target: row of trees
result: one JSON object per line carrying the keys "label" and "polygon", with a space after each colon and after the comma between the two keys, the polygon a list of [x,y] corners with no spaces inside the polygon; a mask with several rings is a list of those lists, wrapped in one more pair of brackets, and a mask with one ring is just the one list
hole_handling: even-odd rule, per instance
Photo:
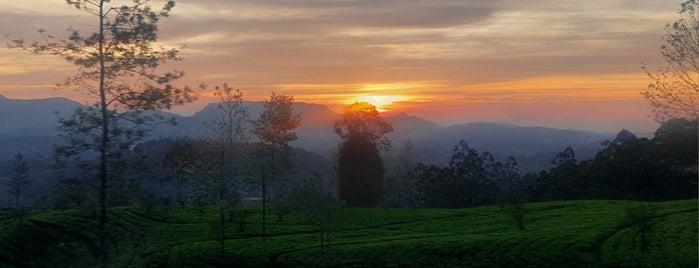
{"label": "row of trees", "polygon": [[[520,174],[514,157],[509,157],[503,162],[496,161],[489,152],[480,153],[462,141],[455,146],[450,164],[445,167],[416,163],[412,171],[403,173],[395,180],[393,190],[386,193],[390,204],[398,206],[439,207],[466,207],[491,204],[517,204],[521,202],[573,199],[627,199],[651,201],[697,198],[697,159],[698,151],[697,130],[698,120],[672,119],[661,125],[652,139],[638,137],[626,130],[621,130],[614,140],[605,142],[603,147],[593,159],[578,161],[572,148],[566,148],[551,160],[552,168],[538,173]],[[396,197],[400,197],[401,202],[395,202]]]}
{"label": "row of trees", "polygon": [[[55,158],[62,179],[56,191],[67,197],[65,204],[83,197],[77,193],[94,190],[81,182],[86,178],[95,178],[99,225],[99,261],[102,268],[108,265],[108,209],[111,204],[128,203],[120,193],[139,192],[144,199],[150,195],[137,183],[146,171],[141,164],[144,159],[132,149],[145,136],[149,125],[170,122],[154,112],[193,101],[197,96],[190,87],[176,87],[173,83],[185,75],[182,70],[160,71],[162,64],[180,61],[179,48],[156,48],[159,19],[167,17],[176,4],[169,0],[159,9],[153,9],[147,0],[137,0],[121,5],[109,0],[66,0],[69,4],[93,17],[96,31],[87,34],[70,27],[66,38],[61,39],[40,29],[43,41],[28,43],[21,39],[12,40],[11,46],[35,53],[59,56],[77,67],[79,72],[57,85],[62,88],[74,88],[93,98],[92,104],[59,121],[66,144],[57,148]],[[176,176],[185,176],[197,161],[204,167],[198,177],[209,181],[193,188],[216,198],[221,214],[220,223],[223,224],[223,214],[236,198],[234,178],[249,174],[243,167],[247,167],[261,179],[263,227],[266,221],[267,183],[283,166],[289,150],[288,142],[294,139],[293,129],[298,125],[298,117],[291,113],[291,97],[273,95],[252,131],[261,141],[251,152],[244,154],[239,149],[247,138],[243,123],[247,115],[241,107],[242,95],[226,86],[215,89],[220,100],[221,117],[210,125],[213,135],[203,146],[177,148],[186,156],[170,156],[171,166],[183,169]],[[373,205],[385,195],[382,190],[384,171],[379,151],[389,145],[383,137],[392,128],[380,118],[374,107],[363,102],[349,106],[334,129],[342,139],[338,158],[339,196],[350,205]],[[418,186],[417,195],[423,203],[475,205],[501,199],[502,193],[518,189],[511,182],[509,186],[500,181],[515,181],[516,165],[513,159],[501,164],[486,153],[479,154],[460,142],[448,168],[420,165],[413,173]],[[696,0],[690,0],[683,4],[680,14],[689,17],[672,25],[664,55],[671,65],[657,76],[648,74],[659,83],[649,86],[649,93],[644,93],[660,114],[674,115],[678,111],[689,111],[690,118],[696,118],[697,83],[693,76],[696,72],[697,39]],[[623,135],[598,156],[601,160],[586,165],[612,163],[635,152],[644,157],[649,153],[661,155],[667,141],[659,134],[651,141],[627,138]],[[636,159],[643,168],[659,162],[658,170],[667,167],[676,174],[685,174],[687,167],[683,161],[658,155],[656,160]],[[554,174],[574,174],[567,167],[579,167],[567,152],[561,155],[559,168],[539,175],[534,182],[561,177]],[[624,186],[648,184],[628,180],[633,177],[608,169]],[[242,155],[258,157],[249,166],[235,160]],[[635,187],[635,197],[648,198],[644,187]],[[686,89],[687,95],[676,93],[677,88]],[[675,185],[672,189],[684,187],[684,181]],[[667,198],[663,195],[650,197],[656,199]],[[222,249],[225,238],[221,228]],[[665,80],[678,73],[677,79]],[[685,84],[675,85],[674,80]]]}
{"label": "row of trees", "polygon": [[[340,188],[349,190],[340,196],[349,203],[361,205],[373,204],[380,200],[390,205],[406,206],[410,203],[440,207],[469,206],[492,203],[502,203],[506,196],[510,201],[522,199],[541,200],[583,198],[612,198],[654,200],[697,197],[697,119],[699,115],[699,19],[697,15],[699,0],[687,0],[680,5],[678,20],[665,26],[667,32],[659,49],[665,62],[656,72],[645,70],[652,83],[641,94],[649,101],[657,121],[663,123],[653,139],[639,138],[625,130],[620,132],[614,140],[607,143],[594,159],[577,162],[573,148],[566,148],[551,161],[555,168],[535,174],[519,175],[515,158],[510,157],[503,163],[494,160],[491,154],[487,152],[480,154],[462,141],[455,147],[451,161],[446,168],[418,163],[413,170],[414,163],[409,159],[410,145],[406,144],[402,155],[398,156],[396,169],[383,184],[377,178],[383,178],[382,161],[376,152],[385,143],[379,138],[390,130],[390,126],[386,126],[378,121],[367,120],[367,125],[357,128],[369,131],[358,135],[335,129],[344,140],[341,148],[339,168]],[[342,184],[350,181],[360,181],[358,184]],[[343,165],[343,161],[360,165]],[[362,200],[356,200],[356,196],[364,196]],[[351,195],[355,191],[362,195]]]}
{"label": "row of trees", "polygon": [[[128,2],[101,0],[66,0],[67,4],[94,17],[95,32],[85,34],[75,28],[68,28],[67,37],[62,39],[39,29],[42,42],[26,42],[22,39],[12,40],[10,46],[34,53],[58,56],[75,65],[80,72],[61,83],[57,87],[77,89],[88,96],[94,96],[93,103],[58,121],[66,143],[56,149],[55,160],[61,178],[55,192],[60,204],[90,202],[84,193],[95,191],[99,210],[99,264],[106,268],[108,261],[108,208],[113,204],[129,204],[129,196],[139,193],[142,200],[153,196],[138,182],[151,171],[143,165],[144,158],[133,149],[145,136],[151,124],[174,123],[155,112],[194,101],[197,96],[191,88],[174,86],[174,82],[185,75],[181,70],[161,71],[163,63],[181,61],[179,54],[181,47],[167,48],[155,45],[158,39],[158,24],[162,18],[168,17],[175,5],[175,1],[166,1],[160,10],[152,8],[148,0],[135,0]],[[247,114],[242,105],[242,94],[225,85],[215,89],[219,102],[220,118],[210,124],[211,137],[194,147],[186,145],[176,148],[167,163],[176,170],[179,192],[185,185],[183,178],[196,171],[199,184],[188,185],[193,190],[192,203],[204,204],[209,202],[208,198],[214,197],[220,209],[220,225],[224,224],[224,213],[238,200],[236,179],[252,172],[261,179],[262,192],[263,231],[265,226],[267,181],[275,177],[279,169],[284,168],[289,150],[288,143],[296,138],[293,130],[299,125],[299,116],[292,114],[292,96],[274,95],[265,103],[265,109],[251,131],[261,141],[250,154],[257,158],[244,168],[240,161],[241,147],[247,140],[250,132],[245,129],[248,122]],[[223,250],[224,233],[221,225],[220,241]],[[91,178],[96,178],[97,184],[92,184]]]}
{"label": "row of trees", "polygon": [[516,160],[510,156],[503,162],[496,161],[492,154],[486,151],[482,153],[468,146],[468,143],[462,140],[455,146],[451,160],[448,166],[442,167],[417,163],[414,169],[405,175],[403,181],[413,184],[402,189],[411,189],[402,194],[407,199],[406,203],[411,206],[442,207],[447,208],[476,206],[486,204],[502,204],[522,201],[520,195],[523,186]]}
{"label": "row of trees", "polygon": [[527,180],[531,199],[538,200],[595,198],[614,199],[631,199],[652,201],[691,198],[697,198],[697,150],[699,146],[697,142],[697,120],[673,119],[663,124],[657,131],[652,139],[635,137],[630,131],[622,130],[615,139],[606,143],[606,147],[597,154],[593,159],[578,161],[570,147],[559,154],[554,161],[557,166],[548,171],[537,174],[528,174],[525,179]]}
{"label": "row of trees", "polygon": [[[160,146],[159,142],[139,143],[130,148],[123,148],[118,159],[111,159],[120,164],[112,174],[106,193],[105,207],[139,205],[147,209],[157,204],[171,204],[173,199],[179,205],[195,206],[201,213],[209,206],[214,205],[218,207],[219,216],[216,225],[216,237],[223,251],[226,236],[224,231],[231,220],[231,215],[237,215],[237,207],[243,196],[259,196],[250,192],[250,185],[260,185],[263,220],[263,238],[266,232],[267,203],[269,198],[267,185],[282,173],[291,168],[291,147],[287,144],[296,138],[294,130],[300,122],[299,115],[293,113],[293,96],[272,94],[265,102],[263,111],[258,119],[250,120],[241,93],[225,84],[214,89],[215,95],[219,98],[217,118],[210,122],[205,122],[209,135],[198,139],[186,139],[164,144],[162,156],[151,155],[152,146]],[[55,186],[51,196],[55,204],[62,209],[71,207],[90,208],[100,204],[92,197],[99,196],[100,185],[93,180],[95,157],[88,154],[68,159],[61,157],[62,147],[57,150],[57,166],[61,178]],[[174,194],[167,194],[161,189],[166,181],[171,181],[175,188]]]}

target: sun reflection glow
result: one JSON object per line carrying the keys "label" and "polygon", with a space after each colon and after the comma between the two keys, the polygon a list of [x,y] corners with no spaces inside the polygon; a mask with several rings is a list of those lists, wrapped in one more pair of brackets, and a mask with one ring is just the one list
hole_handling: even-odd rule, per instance
{"label": "sun reflection glow", "polygon": [[388,107],[395,102],[400,101],[406,100],[406,97],[402,96],[392,95],[365,95],[358,98],[359,101],[363,101],[371,104],[376,106],[378,112],[383,112],[388,111]]}

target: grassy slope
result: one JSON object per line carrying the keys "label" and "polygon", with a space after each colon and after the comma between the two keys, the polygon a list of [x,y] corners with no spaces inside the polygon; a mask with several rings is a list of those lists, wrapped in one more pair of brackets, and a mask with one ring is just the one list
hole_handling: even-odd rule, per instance
{"label": "grassy slope", "polygon": [[[390,266],[398,267],[447,266],[562,266],[670,266],[697,267],[698,209],[696,199],[648,204],[657,210],[657,217],[651,219],[650,243],[647,252],[641,252],[638,226],[623,224],[626,206],[638,206],[639,202],[617,201],[569,201],[526,204],[525,230],[517,230],[511,217],[497,206],[452,210],[430,209],[346,209],[330,236],[330,245],[324,255],[320,253],[319,236],[314,227],[304,224],[300,217],[292,215],[280,222],[273,221],[268,229],[271,234],[264,244],[259,236],[261,219],[257,208],[252,207],[246,232],[236,232],[236,226],[230,224],[225,249],[226,257],[219,263],[219,244],[214,239],[216,212],[213,208],[200,218],[192,208],[157,209],[148,216],[139,208],[120,208],[111,210],[113,246],[110,257],[115,267],[214,266],[220,264],[228,266]],[[11,266],[85,267],[95,265],[96,221],[94,215],[84,211],[33,213],[21,223],[0,211],[0,267]]]}

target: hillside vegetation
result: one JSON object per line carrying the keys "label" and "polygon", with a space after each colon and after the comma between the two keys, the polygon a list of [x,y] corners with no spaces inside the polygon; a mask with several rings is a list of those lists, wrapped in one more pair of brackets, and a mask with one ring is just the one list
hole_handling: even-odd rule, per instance
{"label": "hillside vegetation", "polygon": [[[237,267],[380,266],[396,267],[483,266],[637,266],[697,267],[697,200],[689,200],[649,203],[626,201],[593,200],[532,203],[525,204],[524,229],[520,230],[513,219],[510,207],[493,206],[462,209],[384,209],[346,208],[331,229],[326,249],[321,253],[318,230],[305,222],[301,215],[288,215],[280,222],[275,219],[268,227],[268,237],[264,243],[260,236],[260,210],[255,206],[245,208],[248,216],[242,232],[234,221],[229,224],[222,258],[216,238],[217,210],[212,206],[202,216],[193,208],[156,207],[149,212],[142,208],[125,207],[112,209],[110,227],[113,249],[109,258],[112,267],[207,267],[216,266]],[[88,267],[96,265],[97,247],[97,213],[83,210],[58,211],[30,212],[21,223],[8,212],[0,212],[0,267]],[[647,211],[640,220],[633,211]]]}

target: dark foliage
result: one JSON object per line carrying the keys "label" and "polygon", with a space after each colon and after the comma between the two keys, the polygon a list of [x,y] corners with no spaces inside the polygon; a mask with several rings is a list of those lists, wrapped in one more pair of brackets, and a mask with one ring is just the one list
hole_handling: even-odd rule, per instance
{"label": "dark foliage", "polygon": [[338,175],[339,179],[338,190],[340,199],[345,201],[348,206],[371,206],[377,204],[381,198],[384,173],[383,161],[379,153],[379,148],[389,148],[390,142],[384,135],[392,131],[392,127],[380,116],[375,106],[365,102],[357,102],[346,107],[340,120],[336,122],[334,128],[336,133],[343,139],[339,149],[338,162]]}
{"label": "dark foliage", "polygon": [[510,156],[504,164],[495,160],[489,152],[480,153],[474,149],[470,148],[466,142],[462,140],[455,147],[451,162],[448,167],[441,168],[433,165],[427,166],[420,163],[413,172],[418,184],[418,193],[416,197],[422,205],[430,207],[464,207],[507,202],[517,202],[523,188],[520,182],[520,177],[517,171],[515,158]]}
{"label": "dark foliage", "polygon": [[663,124],[652,139],[639,138],[627,130],[621,130],[614,140],[605,142],[606,147],[598,152],[596,157],[588,160],[578,161],[572,148],[568,147],[558,154],[551,162],[555,167],[537,174],[529,173],[521,176],[517,168],[517,164],[512,156],[503,163],[494,160],[488,152],[480,153],[470,147],[462,140],[455,148],[450,165],[446,167],[418,164],[412,174],[416,179],[417,193],[412,197],[420,206],[435,207],[463,207],[490,204],[515,204],[525,201],[567,200],[574,199],[626,199],[652,201],[697,198],[697,159],[698,137],[697,120],[673,119]]}
{"label": "dark foliage", "polygon": [[573,161],[553,160],[559,165],[548,172],[542,172],[536,176],[530,176],[530,195],[536,200],[595,198],[629,199],[653,201],[690,198],[697,197],[697,141],[698,135],[697,120],[674,119],[666,122],[658,129],[653,139],[639,138],[627,130],[622,130],[613,141],[606,142],[607,147],[599,152],[594,159],[579,162]]}
{"label": "dark foliage", "polygon": [[339,197],[351,206],[370,206],[379,201],[382,191],[382,180],[384,173],[383,162],[381,158],[376,144],[368,140],[356,138],[347,140],[341,145],[338,160],[339,188]]}

